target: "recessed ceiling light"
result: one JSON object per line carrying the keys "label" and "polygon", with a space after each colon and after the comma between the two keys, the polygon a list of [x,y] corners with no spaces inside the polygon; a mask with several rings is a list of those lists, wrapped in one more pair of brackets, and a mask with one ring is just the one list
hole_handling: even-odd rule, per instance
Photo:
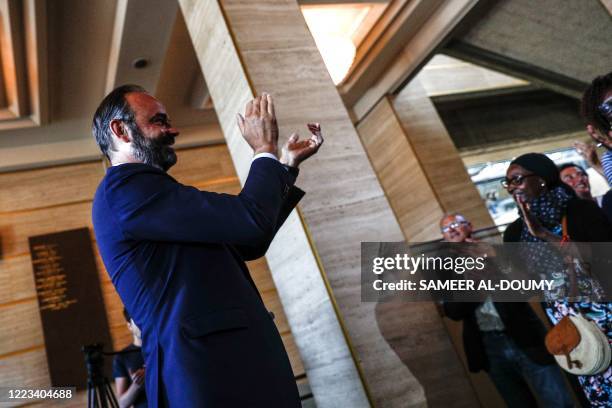
{"label": "recessed ceiling light", "polygon": [[149,61],[147,59],[143,58],[138,58],[134,60],[133,60],[132,64],[133,68],[140,69],[145,68],[149,63]]}

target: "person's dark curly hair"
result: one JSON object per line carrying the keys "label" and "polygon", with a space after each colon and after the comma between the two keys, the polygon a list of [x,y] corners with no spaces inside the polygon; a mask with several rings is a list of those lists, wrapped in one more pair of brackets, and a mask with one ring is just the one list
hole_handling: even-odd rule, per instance
{"label": "person's dark curly hair", "polygon": [[610,119],[606,118],[599,110],[598,107],[604,100],[605,94],[612,90],[612,72],[605,75],[596,77],[584,92],[581,103],[581,114],[587,123],[592,125],[598,130],[606,134],[610,131],[611,126]]}
{"label": "person's dark curly hair", "polygon": [[559,171],[560,172],[561,172],[566,169],[574,167],[580,169],[583,173],[588,175],[588,174],[585,169],[581,166],[575,163],[566,163],[558,167]]}

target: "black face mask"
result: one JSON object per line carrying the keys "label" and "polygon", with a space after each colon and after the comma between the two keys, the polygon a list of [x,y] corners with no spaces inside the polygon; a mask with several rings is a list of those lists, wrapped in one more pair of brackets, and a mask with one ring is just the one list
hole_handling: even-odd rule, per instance
{"label": "black face mask", "polygon": [[174,135],[170,134],[165,134],[161,137],[156,139],[149,139],[144,136],[136,124],[130,124],[129,127],[131,131],[133,140],[133,151],[136,158],[144,163],[160,168],[166,171],[176,163],[177,159],[176,154],[170,145],[174,142]]}

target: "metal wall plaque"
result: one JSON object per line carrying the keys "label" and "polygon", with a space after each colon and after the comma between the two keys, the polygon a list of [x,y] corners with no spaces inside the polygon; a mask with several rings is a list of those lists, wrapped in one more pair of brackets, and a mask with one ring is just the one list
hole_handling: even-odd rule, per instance
{"label": "metal wall plaque", "polygon": [[[112,343],[88,227],[56,233],[30,237],[29,242],[37,295],[45,342],[45,346],[52,386],[75,386],[80,389],[86,387],[87,375],[82,346],[97,343],[103,343],[108,351],[112,347]],[[110,362],[108,358],[105,365],[105,372],[109,375]]]}

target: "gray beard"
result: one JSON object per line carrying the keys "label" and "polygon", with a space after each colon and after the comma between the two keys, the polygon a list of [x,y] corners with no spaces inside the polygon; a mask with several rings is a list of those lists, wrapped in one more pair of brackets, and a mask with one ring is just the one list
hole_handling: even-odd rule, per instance
{"label": "gray beard", "polygon": [[132,134],[132,147],[135,158],[144,163],[161,169],[166,171],[176,163],[177,159],[176,154],[169,144],[173,141],[174,137],[170,136],[157,139],[147,139],[143,134],[135,123],[134,126],[129,126]]}

